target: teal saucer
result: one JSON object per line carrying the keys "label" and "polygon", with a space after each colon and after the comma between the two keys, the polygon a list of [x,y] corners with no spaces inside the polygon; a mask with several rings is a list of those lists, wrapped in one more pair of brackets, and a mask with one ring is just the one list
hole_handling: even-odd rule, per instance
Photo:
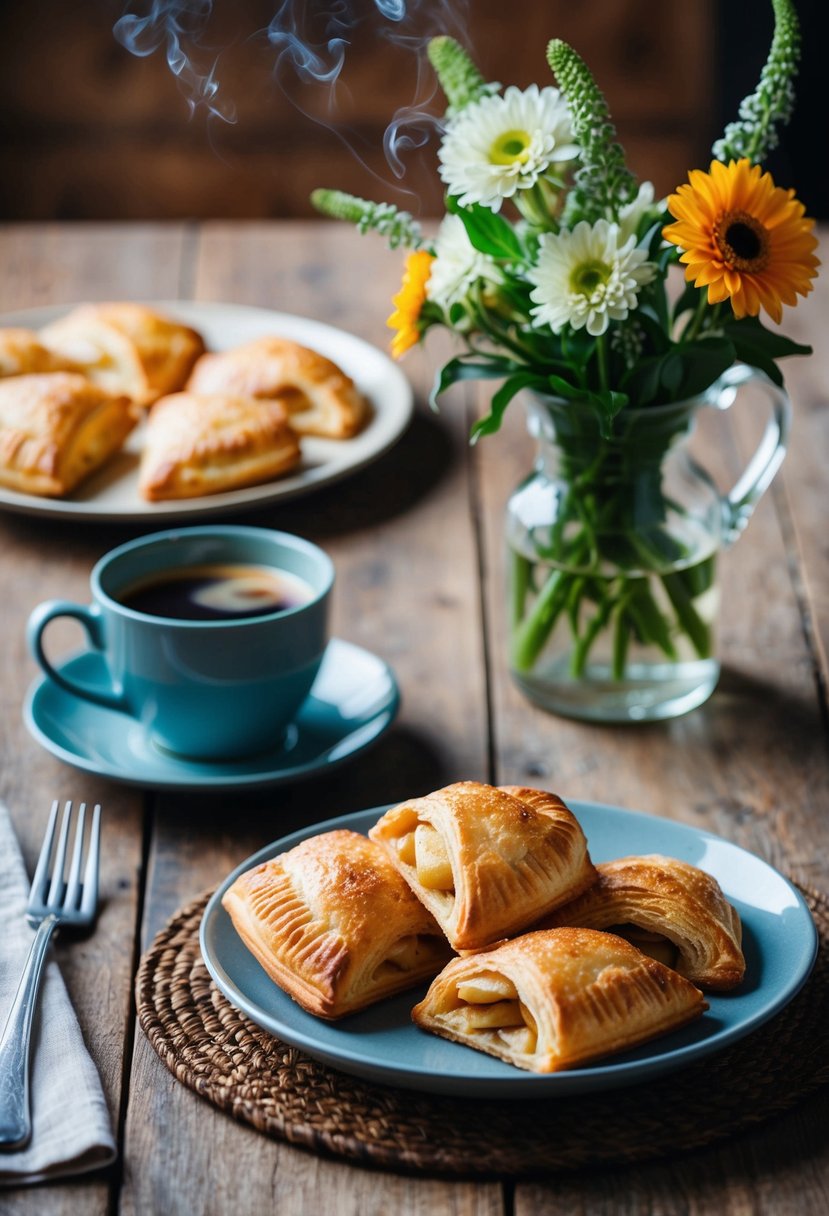
{"label": "teal saucer", "polygon": [[[132,717],[72,695],[44,676],[30,686],[23,709],[23,719],[32,736],[46,749],[70,766],[128,784],[157,789],[223,789],[286,784],[316,775],[346,761],[378,739],[391,725],[399,704],[399,689],[390,667],[376,655],[343,640],[333,639],[329,644],[311,693],[282,739],[275,740],[273,749],[242,760],[209,762],[190,760],[165,752],[152,742],[142,724]],[[98,653],[88,651],[65,661],[59,669],[87,685],[108,686],[104,661]]]}

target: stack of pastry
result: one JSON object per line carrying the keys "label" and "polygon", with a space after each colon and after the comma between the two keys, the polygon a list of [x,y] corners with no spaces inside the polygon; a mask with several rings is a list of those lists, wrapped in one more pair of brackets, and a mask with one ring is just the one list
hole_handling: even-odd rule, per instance
{"label": "stack of pastry", "polygon": [[200,333],[139,303],[82,304],[39,332],[20,328],[0,329],[0,484],[34,495],[64,496],[121,450],[127,436],[140,422],[142,431],[139,491],[148,501],[187,498],[269,481],[296,467],[301,459],[300,435],[345,439],[355,434],[365,422],[368,407],[350,379],[324,356],[284,339],[266,337],[225,352],[208,355]]}
{"label": "stack of pastry", "polygon": [[592,865],[582,827],[558,796],[534,789],[462,782],[391,808],[370,830],[368,839],[350,832],[323,833],[239,876],[222,900],[239,934],[272,979],[308,1011],[326,1018],[340,1018],[386,996],[432,979],[424,999],[413,1007],[412,1019],[421,1028],[541,1074],[569,1068],[634,1046],[693,1021],[708,1007],[701,989],[722,990],[739,985],[744,973],[739,918],[712,877],[682,861],[652,856]]}

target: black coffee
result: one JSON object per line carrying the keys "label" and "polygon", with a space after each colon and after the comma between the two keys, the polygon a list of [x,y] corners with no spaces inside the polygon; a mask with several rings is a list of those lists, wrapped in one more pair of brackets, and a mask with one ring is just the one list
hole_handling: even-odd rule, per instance
{"label": "black coffee", "polygon": [[250,618],[288,610],[310,601],[313,591],[300,577],[271,567],[249,564],[207,564],[179,568],[146,578],[127,587],[117,598],[126,607],[143,614],[185,620],[208,621]]}

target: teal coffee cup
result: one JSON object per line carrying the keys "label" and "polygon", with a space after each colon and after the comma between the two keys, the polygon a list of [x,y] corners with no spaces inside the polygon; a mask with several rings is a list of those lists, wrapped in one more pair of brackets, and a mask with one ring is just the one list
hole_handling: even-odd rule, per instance
{"label": "teal coffee cup", "polygon": [[[206,526],[166,531],[137,539],[108,552],[95,566],[90,577],[92,603],[86,606],[59,599],[40,604],[29,617],[27,633],[30,650],[48,677],[72,695],[124,712],[142,723],[157,746],[182,756],[217,761],[247,756],[278,747],[285,730],[310,692],[327,644],[329,603],[334,579],[333,562],[319,547],[298,537],[269,529],[240,526]],[[58,617],[71,617],[82,624],[92,648],[104,657],[111,687],[87,687],[55,667],[44,652],[44,633],[49,622]]]}

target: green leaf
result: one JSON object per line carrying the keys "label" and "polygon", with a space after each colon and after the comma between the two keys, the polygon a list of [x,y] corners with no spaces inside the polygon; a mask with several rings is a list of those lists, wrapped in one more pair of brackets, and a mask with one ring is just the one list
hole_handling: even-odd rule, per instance
{"label": "green leaf", "polygon": [[732,342],[738,359],[765,372],[774,383],[782,387],[783,377],[775,361],[780,358],[792,355],[807,355],[813,353],[810,346],[799,344],[781,334],[771,331],[764,327],[757,317],[746,317],[726,322],[723,326],[723,331]]}
{"label": "green leaf", "polygon": [[666,302],[663,290],[658,297],[653,299],[653,304],[641,302],[636,311],[635,316],[655,354],[666,353],[670,346],[667,317],[663,310]]}
{"label": "green leaf", "polygon": [[590,393],[588,400],[598,411],[600,422],[600,432],[604,438],[610,438],[612,434],[612,422],[615,417],[629,402],[628,394],[612,390],[603,390],[605,391]]}
{"label": "green leaf", "polygon": [[475,422],[470,431],[470,440],[473,444],[483,435],[496,433],[500,428],[506,409],[516,394],[527,387],[544,390],[544,379],[535,373],[522,371],[511,375],[493,396],[489,413]]}
{"label": "green leaf", "polygon": [[574,386],[557,374],[552,374],[547,377],[549,386],[555,394],[567,400],[572,400],[584,396],[584,392],[581,388]]}
{"label": "green leaf", "polygon": [[457,199],[450,195],[446,201],[448,211],[458,216],[464,224],[470,242],[476,250],[496,258],[512,261],[523,261],[525,256],[522,244],[509,222],[501,216],[478,204],[467,206],[461,206]]}
{"label": "green leaf", "polygon": [[637,407],[649,405],[657,399],[660,387],[662,366],[664,359],[663,354],[638,360],[637,364],[624,382],[624,386],[630,398]]}
{"label": "green leaf", "polygon": [[660,371],[660,384],[665,390],[669,398],[679,400],[681,393],[681,388],[684,377],[684,370],[682,356],[674,349],[662,359]]}
{"label": "green leaf", "polygon": [[461,355],[447,362],[438,372],[429,399],[431,407],[437,411],[437,398],[449,388],[458,382],[476,379],[500,379],[510,374],[517,367],[511,360],[495,357],[486,362],[471,361]]}
{"label": "green leaf", "polygon": [[[734,344],[728,337],[707,337],[697,341],[678,345],[665,362],[671,364],[668,383],[663,369],[662,383],[670,391],[672,399],[677,401],[693,398],[706,390],[734,363],[736,356]],[[679,371],[679,379],[675,386],[677,367]]]}

